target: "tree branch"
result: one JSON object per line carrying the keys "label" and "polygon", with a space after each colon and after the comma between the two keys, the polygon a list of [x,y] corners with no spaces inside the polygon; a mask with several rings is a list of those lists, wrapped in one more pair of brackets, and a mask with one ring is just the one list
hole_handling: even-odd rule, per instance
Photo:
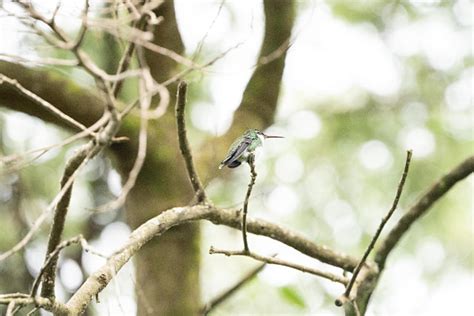
{"label": "tree branch", "polygon": [[308,273],[336,282],[346,285],[348,283],[348,279],[334,274],[309,267],[287,261],[277,258],[273,256],[263,256],[253,252],[247,251],[233,251],[216,249],[212,246],[209,251],[210,254],[222,254],[228,256],[244,256],[252,258],[256,260],[270,264],[280,265],[295,269],[303,272]]}
{"label": "tree branch", "polygon": [[[347,271],[352,271],[357,265],[359,260],[357,258],[335,251],[324,245],[318,245],[301,234],[274,223],[261,219],[249,217],[247,223],[248,232],[259,235],[265,236],[271,238],[289,246],[305,254],[322,262],[338,267]],[[213,212],[208,219],[215,224],[220,225],[225,225],[240,230],[241,228],[241,211],[232,209],[219,209],[219,212]]]}
{"label": "tree branch", "polygon": [[[403,173],[400,180],[394,200],[390,209],[386,215],[382,218],[381,222],[376,231],[371,241],[361,259],[354,271],[352,276],[343,296],[352,300],[350,296],[351,290],[358,275],[361,269],[373,248],[383,229],[385,225],[388,221],[396,209],[407,177],[411,160],[412,155],[412,151],[410,149],[407,153],[405,165]],[[342,299],[336,300],[336,305],[342,306]]]}
{"label": "tree branch", "polygon": [[[377,240],[382,232],[383,228],[397,208],[398,202],[402,193],[408,173],[410,166],[411,159],[412,155],[412,151],[408,149],[405,163],[405,167],[403,170],[402,176],[398,185],[397,192],[393,201],[392,206],[386,215],[382,219],[373,237],[354,271],[350,280],[342,297],[338,298],[335,302],[336,306],[342,306],[347,303],[353,304],[351,305],[358,316],[360,313],[359,308],[356,301],[358,289],[357,286],[354,290],[353,296],[351,295],[351,291],[363,266],[364,266],[367,259],[370,253],[374,247]],[[373,267],[368,267],[369,270]]]}
{"label": "tree branch", "polygon": [[[398,242],[407,232],[410,226],[425,213],[429,208],[458,182],[465,178],[474,171],[474,156],[471,156],[435,183],[401,218],[387,235],[375,253],[375,262],[371,262],[369,266],[366,265],[362,267],[360,274],[355,283],[354,287],[357,287],[357,300],[349,300],[348,298],[342,297],[345,301],[342,303],[351,303],[343,305],[348,307],[356,305],[361,315],[365,313],[369,300],[383,271],[387,257],[394,248]],[[353,308],[349,310],[348,315],[356,315],[357,310]]]}
{"label": "tree branch", "polygon": [[[71,314],[79,314],[84,311],[90,302],[98,293],[102,291],[128,260],[132,257],[148,242],[153,238],[159,236],[172,227],[196,220],[206,220],[240,229],[240,210],[219,209],[209,205],[200,205],[172,208],[149,220],[133,231],[126,243],[110,257],[106,263],[87,279],[66,304]],[[354,268],[357,263],[356,259],[336,253],[323,246],[319,246],[305,239],[298,234],[262,220],[249,218],[248,223],[249,231],[278,239],[290,246],[306,254],[314,257],[329,264],[335,262],[342,266],[350,266]]]}
{"label": "tree branch", "polygon": [[177,130],[180,150],[185,162],[188,175],[197,198],[197,203],[203,203],[207,202],[207,198],[203,187],[195,168],[191,151],[189,143],[187,139],[187,134],[184,114],[186,102],[187,85],[185,81],[181,81],[178,86],[176,104],[175,108],[176,114]]}
{"label": "tree branch", "polygon": [[415,221],[425,214],[430,207],[453,187],[454,185],[468,176],[474,171],[474,155],[464,160],[464,161],[435,183],[409,210],[396,224],[388,234],[386,238],[382,242],[376,253],[375,260],[380,270],[383,270],[386,261],[389,254]]}
{"label": "tree branch", "polygon": [[[53,105],[32,92],[24,87],[16,80],[8,77],[0,73],[0,85],[4,83],[8,84],[12,87],[17,91],[30,100],[41,106],[48,111],[56,116],[60,119],[69,124],[70,126],[83,131],[88,131],[87,127],[81,123],[75,120],[69,116],[62,112]],[[92,135],[94,133],[88,132]]]}
{"label": "tree branch", "polygon": [[18,306],[28,305],[32,304],[38,307],[40,307],[57,315],[69,315],[69,310],[66,305],[53,300],[41,297],[30,297],[26,294],[17,293],[17,295],[12,295],[10,294],[0,295],[0,304],[4,305],[13,302]]}
{"label": "tree branch", "polygon": [[[45,262],[50,262],[45,268],[43,280],[42,295],[43,297],[54,298],[54,291],[57,261],[59,252],[53,254],[60,244],[70,200],[73,184],[71,183],[57,205],[55,211],[54,218],[49,235],[47,251],[45,257]],[[61,180],[61,189],[63,189],[82,164],[92,149],[92,142],[83,146],[74,156],[70,158],[66,165],[63,176]]]}
{"label": "tree branch", "polygon": [[[0,61],[0,73],[14,79],[25,88],[41,98],[54,105],[58,110],[86,126],[91,126],[102,116],[105,102],[98,95],[94,93],[94,89],[83,88],[64,76],[58,74],[53,71],[26,67],[13,63]],[[16,89],[4,85],[0,85],[0,100],[8,100],[8,102],[2,102],[1,106],[3,106],[15,111],[20,111],[46,121],[51,122],[59,126],[69,128],[70,124],[54,115],[49,111],[45,111],[43,107],[38,107],[37,103],[19,93]]]}

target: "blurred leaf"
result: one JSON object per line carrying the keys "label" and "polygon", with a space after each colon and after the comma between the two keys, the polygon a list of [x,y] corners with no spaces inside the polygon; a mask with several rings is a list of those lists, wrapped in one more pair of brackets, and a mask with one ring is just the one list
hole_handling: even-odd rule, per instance
{"label": "blurred leaf", "polygon": [[286,287],[282,287],[279,289],[279,293],[282,297],[285,300],[293,305],[298,307],[302,309],[306,307],[306,306],[305,302],[303,298],[294,287],[288,286],[284,286]]}

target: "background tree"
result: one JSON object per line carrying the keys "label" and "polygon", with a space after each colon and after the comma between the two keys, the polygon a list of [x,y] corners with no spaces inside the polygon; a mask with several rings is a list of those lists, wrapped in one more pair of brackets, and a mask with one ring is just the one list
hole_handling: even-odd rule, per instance
{"label": "background tree", "polygon": [[[449,108],[456,82],[462,87],[462,73],[469,61],[469,57],[446,70],[436,68],[436,62],[416,55],[401,59],[413,73],[418,86],[401,84],[394,94],[372,81],[350,90],[347,102],[322,98],[307,107],[288,107],[288,94],[297,84],[303,89],[313,84],[307,80],[300,81],[293,76],[293,86],[284,91],[277,127],[293,140],[270,149],[269,171],[275,170],[280,183],[275,186],[275,179],[261,185],[260,193],[253,193],[251,216],[259,209],[296,209],[296,203],[301,205],[302,216],[275,216],[278,220],[310,236],[312,242],[321,242],[354,254],[354,258],[325,252],[315,244],[305,248],[283,231],[281,235],[250,222],[250,232],[268,235],[328,264],[351,271],[373,235],[377,224],[393,197],[386,192],[395,191],[405,145],[421,144],[422,151],[435,134],[436,151],[447,151],[461,157],[469,155],[472,147],[466,129],[459,125],[457,131],[446,129],[452,110],[443,108],[445,101]],[[80,30],[67,35],[78,40],[69,47],[57,25],[32,13],[41,6],[20,2],[29,30],[31,21],[38,20],[32,29],[41,34],[50,23],[45,39],[57,38],[49,44],[63,49],[53,51],[57,58],[79,59],[78,69],[90,74],[75,76],[70,67],[25,68],[18,57],[0,63],[0,71],[3,75],[0,90],[5,107],[29,114],[62,127],[78,128],[41,107],[9,79],[15,79],[24,87],[85,126],[91,126],[113,107],[123,109],[125,104],[139,99],[141,108],[146,109],[147,99],[156,94],[149,104],[153,107],[170,96],[169,104],[174,104],[174,83],[185,75],[193,81],[189,98],[197,103],[191,113],[210,111],[201,104],[213,95],[204,91],[208,81],[205,69],[219,61],[208,56],[225,57],[240,47],[214,52],[206,45],[207,31],[194,51],[183,57],[184,48],[176,21],[173,2],[168,1],[163,4],[149,2],[150,7],[115,2],[105,7],[92,5]],[[216,167],[229,142],[248,127],[265,128],[272,123],[280,90],[286,53],[289,45],[296,55],[298,41],[311,33],[311,21],[319,21],[318,13],[307,19],[308,12],[331,10],[332,16],[348,19],[358,27],[360,22],[369,22],[381,33],[402,16],[423,20],[427,15],[411,4],[386,5],[378,3],[368,8],[353,7],[347,3],[333,2],[322,8],[300,5],[302,27],[291,33],[296,9],[294,3],[265,1],[263,5],[265,20],[262,45],[255,67],[234,117],[233,127],[222,140],[216,141],[198,129],[189,128],[199,173],[208,185],[206,191],[216,205],[241,204],[248,175],[246,170],[231,179],[210,181],[217,173]],[[108,157],[112,157],[124,183],[122,190],[128,189],[127,179],[133,179],[134,171],[141,170],[127,200],[125,218],[131,229],[135,229],[165,209],[200,202],[188,183],[177,140],[174,111],[170,108],[157,120],[133,112],[120,122],[119,136],[128,136],[128,141],[113,141],[112,134],[104,133],[111,142],[110,155],[100,157],[88,164],[94,205],[81,205],[81,216],[67,217],[65,236],[72,236],[81,231],[89,241],[99,237],[104,226],[116,220],[119,213],[84,213],[83,208],[98,208],[112,198],[107,192],[114,174]],[[137,314],[193,314],[200,309],[200,232],[196,223],[175,226],[158,238],[151,239],[135,257]],[[55,167],[63,158],[60,154],[42,163],[41,168],[18,169],[19,160],[5,159],[6,198],[12,210],[6,220],[28,227],[33,214],[26,214],[20,201],[34,201],[34,195],[54,197],[62,171]],[[410,178],[407,190],[419,196],[421,191],[461,160],[438,159],[432,150],[418,158],[423,162],[423,171]],[[241,223],[235,210],[223,210],[195,206],[184,213],[195,219],[203,218],[238,228]],[[312,308],[302,289],[291,284],[272,288],[291,303],[289,309]],[[472,158],[461,165],[431,197],[434,201],[445,193],[444,188],[448,188],[472,172]],[[120,65],[140,72],[121,82],[96,70],[80,51],[88,53],[97,65],[112,75]],[[380,273],[368,283],[357,301],[362,314]],[[49,189],[40,180],[44,175],[30,172],[53,169],[56,176]],[[222,12],[232,12],[232,7],[224,2],[216,8],[216,19],[207,21],[209,33]],[[24,285],[6,290],[28,292],[32,279],[24,272],[20,272]],[[449,205],[461,208],[466,203],[462,192]],[[86,89],[64,76],[64,71],[74,80],[88,80],[90,86]],[[365,169],[353,168],[352,159],[339,159],[355,155]],[[4,249],[10,249],[14,241],[14,234],[8,234]],[[116,21],[122,19],[134,28],[119,29]],[[309,141],[297,135],[317,135],[322,121],[323,125],[319,136]],[[328,304],[345,291],[338,287],[338,295],[326,294]],[[457,12],[454,6],[435,8],[441,12]],[[431,205],[418,205],[412,209],[421,214]],[[160,235],[164,225],[144,233]],[[291,103],[309,103],[300,95],[301,100],[291,98]],[[309,174],[301,177],[301,160]],[[84,255],[65,252],[77,261]],[[192,75],[193,71],[204,74],[202,81]],[[146,69],[160,85],[152,85]],[[46,17],[54,16],[54,8],[49,12],[39,12]],[[289,185],[300,186],[295,203],[295,192]],[[56,16],[68,16],[60,6]],[[385,259],[375,259],[382,269],[385,265]],[[73,296],[81,299],[84,286]],[[356,222],[373,224],[354,228]],[[153,39],[148,41],[146,32],[153,33]],[[362,282],[372,273],[361,274]],[[104,177],[91,176],[100,170]],[[315,282],[303,275],[306,284]],[[17,254],[4,261],[20,259]],[[143,132],[145,123],[148,127],[146,139]],[[368,210],[361,213],[351,211],[362,208]],[[412,104],[412,100],[423,100],[421,104]],[[461,230],[459,238],[464,238],[466,230]],[[15,275],[6,272],[1,277],[11,277]],[[325,155],[315,156],[322,148]],[[23,190],[12,190],[16,187],[29,187]],[[388,180],[380,184],[381,175]],[[9,2],[5,7],[8,13],[11,8]],[[17,282],[1,283],[17,286]],[[473,111],[461,106],[461,111]],[[144,138],[148,145],[144,153]],[[49,225],[43,225],[46,235]],[[319,232],[314,236],[315,224]],[[111,208],[120,208],[121,202]],[[213,273],[219,279],[223,274]]]}

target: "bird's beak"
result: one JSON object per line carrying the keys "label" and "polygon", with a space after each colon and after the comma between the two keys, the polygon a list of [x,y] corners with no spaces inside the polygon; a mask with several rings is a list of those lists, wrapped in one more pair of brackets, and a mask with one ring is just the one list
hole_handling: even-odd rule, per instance
{"label": "bird's beak", "polygon": [[284,138],[284,136],[269,135],[265,135],[264,133],[264,138]]}

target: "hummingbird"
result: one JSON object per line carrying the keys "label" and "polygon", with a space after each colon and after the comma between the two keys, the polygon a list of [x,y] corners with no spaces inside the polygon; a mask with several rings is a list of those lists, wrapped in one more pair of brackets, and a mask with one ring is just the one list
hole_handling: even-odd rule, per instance
{"label": "hummingbird", "polygon": [[230,168],[235,168],[239,166],[244,162],[246,162],[251,153],[254,153],[257,148],[263,146],[264,139],[271,138],[285,138],[282,136],[275,136],[267,135],[260,131],[256,129],[248,129],[243,135],[234,141],[229,150],[224,160],[220,163],[219,170],[226,166]]}

